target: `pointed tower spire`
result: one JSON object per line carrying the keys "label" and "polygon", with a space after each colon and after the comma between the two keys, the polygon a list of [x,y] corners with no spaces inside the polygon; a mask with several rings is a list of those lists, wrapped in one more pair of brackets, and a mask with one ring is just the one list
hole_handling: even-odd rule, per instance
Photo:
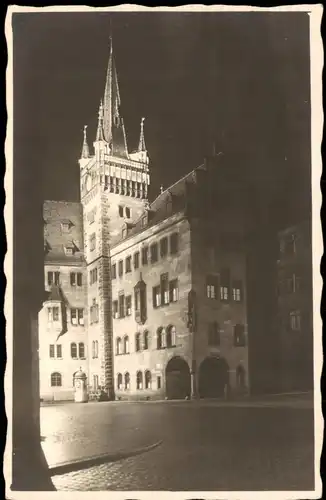
{"label": "pointed tower spire", "polygon": [[112,36],[110,36],[110,52],[105,87],[103,105],[103,133],[105,141],[110,145],[111,153],[118,156],[128,158],[125,130],[122,117],[120,115],[120,96],[117,76],[114,59],[113,52]]}
{"label": "pointed tower spire", "polygon": [[101,99],[100,103],[98,115],[98,124],[97,128],[96,141],[104,141],[103,128],[103,104]]}
{"label": "pointed tower spire", "polygon": [[83,142],[82,153],[81,157],[84,158],[89,158],[89,149],[87,141],[87,134],[86,136],[87,125],[85,125],[84,128],[84,135]]}
{"label": "pointed tower spire", "polygon": [[146,152],[146,147],[144,133],[144,123],[145,119],[144,116],[141,120],[140,138],[139,141],[138,152]]}

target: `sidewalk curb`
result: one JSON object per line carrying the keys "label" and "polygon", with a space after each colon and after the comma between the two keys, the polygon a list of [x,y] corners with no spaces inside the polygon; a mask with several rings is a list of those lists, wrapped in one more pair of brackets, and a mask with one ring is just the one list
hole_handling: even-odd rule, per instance
{"label": "sidewalk curb", "polygon": [[78,459],[73,461],[67,462],[63,462],[55,465],[49,466],[49,471],[51,476],[65,474],[77,471],[106,463],[114,462],[148,452],[162,444],[162,440],[148,446],[129,451],[120,451],[113,453],[107,453],[95,456],[92,456],[85,459]]}

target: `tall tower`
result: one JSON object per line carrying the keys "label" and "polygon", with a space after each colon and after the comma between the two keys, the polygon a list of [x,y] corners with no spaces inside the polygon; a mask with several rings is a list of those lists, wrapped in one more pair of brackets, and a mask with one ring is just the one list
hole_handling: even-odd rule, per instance
{"label": "tall tower", "polygon": [[140,140],[137,150],[131,153],[128,152],[126,136],[123,119],[120,113],[120,94],[111,38],[109,59],[103,99],[99,106],[97,131],[94,143],[94,154],[91,155],[87,140],[85,125],[83,146],[80,161],[80,188],[83,211],[84,243],[87,268],[88,343],[89,363],[89,384],[94,389],[102,385],[111,398],[114,392],[113,375],[113,357],[111,303],[110,246],[113,241],[122,234],[123,228],[131,225],[144,211],[148,195],[149,177],[149,162],[144,139],[144,119],[141,120]]}

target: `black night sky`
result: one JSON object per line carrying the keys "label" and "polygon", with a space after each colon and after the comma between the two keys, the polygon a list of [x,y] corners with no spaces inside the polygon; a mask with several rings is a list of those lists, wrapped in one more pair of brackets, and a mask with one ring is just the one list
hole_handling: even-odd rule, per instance
{"label": "black night sky", "polygon": [[[307,13],[89,13],[45,13],[13,14],[14,49],[14,154],[15,180],[19,185],[19,175],[34,164],[41,167],[42,175],[37,181],[43,185],[44,199],[79,200],[79,167],[77,161],[81,153],[83,125],[88,124],[89,144],[95,139],[98,105],[103,94],[109,51],[110,19],[113,27],[113,41],[129,150],[137,146],[141,116],[145,116],[145,137],[151,160],[151,198],[155,197],[162,183],[165,187],[203,162],[204,156],[211,153],[215,141],[217,152],[221,151],[232,169],[253,188],[272,219],[280,226],[310,215],[310,119],[309,18]],[[35,180],[31,175],[30,183],[31,197]]]}

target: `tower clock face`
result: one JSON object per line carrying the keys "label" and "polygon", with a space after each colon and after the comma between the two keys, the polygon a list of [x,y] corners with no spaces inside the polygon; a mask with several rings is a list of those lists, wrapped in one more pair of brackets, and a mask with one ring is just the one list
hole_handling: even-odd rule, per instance
{"label": "tower clock face", "polygon": [[88,173],[85,180],[85,184],[86,192],[89,192],[91,188],[92,183],[91,181],[91,177]]}

